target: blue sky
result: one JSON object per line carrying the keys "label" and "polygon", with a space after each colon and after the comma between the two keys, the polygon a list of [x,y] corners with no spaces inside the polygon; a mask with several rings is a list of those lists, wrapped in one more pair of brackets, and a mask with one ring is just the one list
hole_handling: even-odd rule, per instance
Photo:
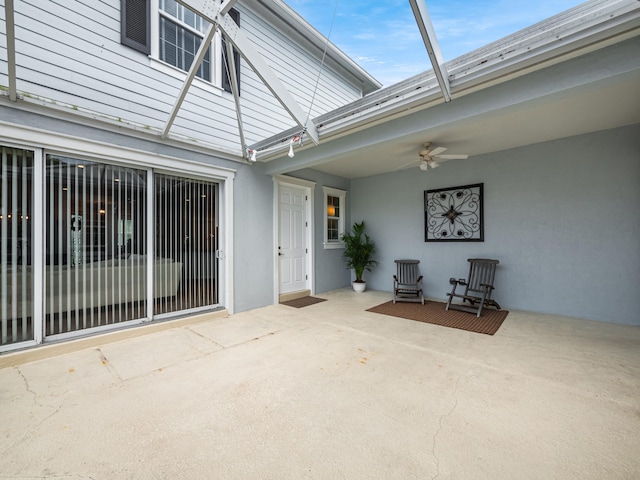
{"label": "blue sky", "polygon": [[[337,0],[307,0],[285,0],[285,2],[366,70],[386,86],[427,70],[431,67],[408,0]],[[578,0],[540,0],[535,2],[520,0],[427,0],[426,3],[445,62],[582,3]]]}

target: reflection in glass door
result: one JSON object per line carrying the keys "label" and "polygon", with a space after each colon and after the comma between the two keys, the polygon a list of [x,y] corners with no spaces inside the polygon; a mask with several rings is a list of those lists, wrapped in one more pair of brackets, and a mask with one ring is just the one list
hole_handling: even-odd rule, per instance
{"label": "reflection in glass door", "polygon": [[33,248],[33,224],[34,220],[33,199],[33,182],[34,152],[0,146],[1,159],[0,164],[0,346],[7,345],[34,339],[33,320],[33,296],[34,282],[32,270]]}
{"label": "reflection in glass door", "polygon": [[53,155],[46,155],[45,205],[45,337],[146,318],[147,280],[146,235],[146,171]]}
{"label": "reflection in glass door", "polygon": [[154,190],[155,194],[155,238],[154,277],[161,279],[163,294],[154,296],[154,315],[186,310],[203,309],[218,304],[218,265],[216,255],[218,247],[218,184],[204,182],[193,179],[157,174],[155,178]]}

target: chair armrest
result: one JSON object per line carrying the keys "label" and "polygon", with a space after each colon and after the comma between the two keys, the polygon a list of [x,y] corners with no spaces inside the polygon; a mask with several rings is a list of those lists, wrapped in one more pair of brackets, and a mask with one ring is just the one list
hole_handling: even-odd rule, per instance
{"label": "chair armrest", "polygon": [[423,278],[422,274],[421,276],[419,276],[416,282],[417,283],[421,282]]}
{"label": "chair armrest", "polygon": [[467,285],[466,283],[466,279],[456,279],[452,277],[449,279],[449,283],[452,285]]}
{"label": "chair armrest", "polygon": [[496,288],[495,287],[491,285],[483,283],[478,284],[483,287],[488,288],[492,290]]}
{"label": "chair armrest", "polygon": [[398,280],[396,275],[393,275],[394,282],[395,280],[397,283]]}

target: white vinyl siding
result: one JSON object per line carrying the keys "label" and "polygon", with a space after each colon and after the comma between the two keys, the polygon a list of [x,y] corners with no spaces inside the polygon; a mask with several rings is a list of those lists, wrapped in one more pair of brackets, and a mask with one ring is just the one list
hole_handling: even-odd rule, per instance
{"label": "white vinyl siding", "polygon": [[[318,56],[312,56],[296,42],[292,42],[286,35],[269,24],[264,22],[252,12],[247,12],[243,18],[247,30],[261,40],[254,45],[274,71],[296,98],[304,110],[308,110],[310,104],[313,98],[312,117],[325,113],[361,97],[360,91],[353,85],[348,84],[325,64],[321,65],[322,51],[317,52]],[[313,97],[315,87],[320,72],[320,79],[314,99]]]}
{"label": "white vinyl siding", "polygon": [[[25,0],[16,3],[16,50],[18,92],[24,101],[126,128],[157,134],[163,130],[183,83],[183,79],[151,67],[151,59],[128,47],[121,44],[121,16],[119,0],[59,2],[41,2],[37,0]],[[217,87],[203,88],[196,82],[191,87],[170,133],[174,137],[240,154],[236,114],[233,97]],[[309,108],[320,65],[319,57],[313,57],[242,4],[236,4],[242,19],[242,30],[250,38],[305,111]],[[242,111],[247,144],[254,143],[296,125],[286,112],[246,64],[241,59]],[[324,67],[310,115],[314,116],[361,97],[359,90]],[[7,86],[6,47],[0,46],[0,83]]]}
{"label": "white vinyl siding", "polygon": [[[254,46],[296,99],[304,111],[308,112],[311,105],[311,119],[362,97],[356,87],[345,82],[334,72],[325,65],[321,67],[320,57],[311,57],[309,53],[272,26],[264,22],[252,11],[247,11],[243,16],[243,31],[252,33],[252,37],[261,39]],[[258,133],[256,138],[274,135],[281,131],[280,123],[284,123],[291,127],[295,126],[295,122],[288,115],[251,69],[245,68],[242,72],[242,82],[246,87],[243,91],[242,110],[248,130]],[[272,126],[268,135],[261,133]],[[314,90],[317,81],[318,86],[314,99]],[[318,73],[321,77],[318,83]]]}

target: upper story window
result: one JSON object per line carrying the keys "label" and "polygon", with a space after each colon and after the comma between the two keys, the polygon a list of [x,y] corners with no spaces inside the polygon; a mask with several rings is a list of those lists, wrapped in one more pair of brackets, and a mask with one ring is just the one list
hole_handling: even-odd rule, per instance
{"label": "upper story window", "polygon": [[[206,20],[174,0],[121,0],[122,43],[144,53],[157,60],[156,65],[160,67],[164,64],[186,72],[190,69],[209,25]],[[216,34],[196,74],[199,79],[231,92],[231,84],[223,40]],[[238,87],[240,78],[240,57],[234,49],[233,59],[237,73]],[[228,14],[240,26],[239,14],[235,9],[231,9]]]}
{"label": "upper story window", "polygon": [[339,248],[343,248],[344,244],[341,239],[344,232],[345,217],[346,195],[345,191],[328,187],[324,187],[325,206],[324,213],[324,249]]}
{"label": "upper story window", "polygon": [[[184,71],[189,70],[197,53],[209,23],[201,17],[195,14],[174,0],[159,0],[159,25],[158,29],[159,45],[159,59]],[[200,78],[206,81],[211,81],[212,73],[210,52],[209,48],[196,74]]]}

